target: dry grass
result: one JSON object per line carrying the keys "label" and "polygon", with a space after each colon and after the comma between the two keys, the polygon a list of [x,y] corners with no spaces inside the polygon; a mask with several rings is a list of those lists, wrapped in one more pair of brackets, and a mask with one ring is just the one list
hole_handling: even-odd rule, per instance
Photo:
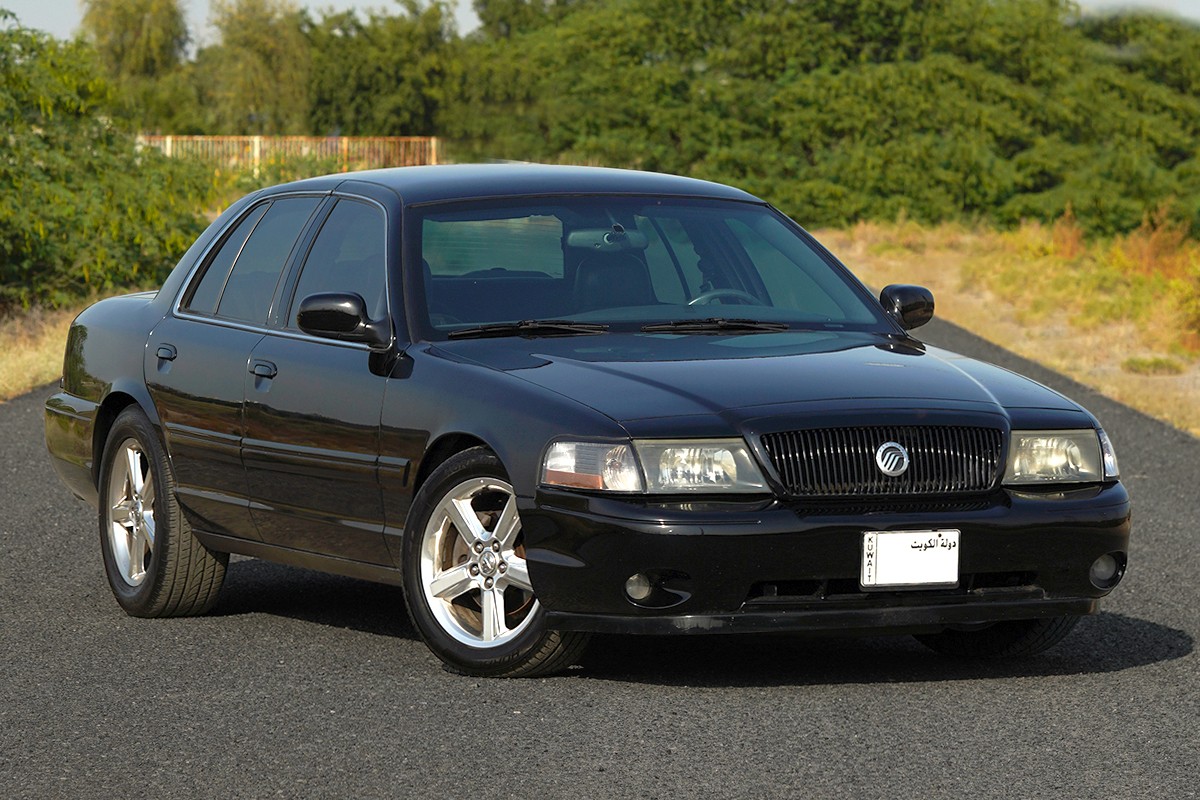
{"label": "dry grass", "polygon": [[1200,294],[1200,245],[1152,220],[1138,232],[1113,240],[1087,243],[1069,218],[1053,226],[1027,225],[1015,231],[999,232],[952,225],[925,228],[909,223],[882,224],[862,223],[849,230],[818,232],[818,236],[864,281],[877,289],[889,283],[917,283],[934,291],[939,316],[1019,354],[1065,374],[1117,400],[1200,436],[1200,361],[1197,357],[1195,305]]}
{"label": "dry grass", "polygon": [[81,308],[48,312],[38,309],[0,320],[0,401],[14,397],[57,379],[61,374],[66,336],[70,323]]}

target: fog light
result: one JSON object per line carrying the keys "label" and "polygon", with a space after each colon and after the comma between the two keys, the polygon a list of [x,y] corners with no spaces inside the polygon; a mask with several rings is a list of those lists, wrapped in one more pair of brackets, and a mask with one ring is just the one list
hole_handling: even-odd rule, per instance
{"label": "fog light", "polygon": [[633,601],[644,601],[650,596],[653,590],[653,585],[650,579],[646,574],[638,573],[629,577],[625,584],[625,592]]}
{"label": "fog light", "polygon": [[1121,578],[1123,557],[1117,553],[1110,553],[1098,557],[1091,566],[1089,576],[1092,583],[1098,588],[1105,589],[1112,588]]}

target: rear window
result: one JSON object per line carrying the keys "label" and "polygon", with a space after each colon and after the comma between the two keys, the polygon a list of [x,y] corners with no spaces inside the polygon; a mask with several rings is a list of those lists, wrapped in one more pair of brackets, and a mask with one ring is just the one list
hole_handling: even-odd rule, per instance
{"label": "rear window", "polygon": [[434,276],[459,276],[498,269],[510,272],[537,272],[547,276],[561,278],[564,273],[562,244],[563,226],[559,219],[549,215],[531,214],[514,217],[491,219],[427,219],[423,225],[423,256]]}

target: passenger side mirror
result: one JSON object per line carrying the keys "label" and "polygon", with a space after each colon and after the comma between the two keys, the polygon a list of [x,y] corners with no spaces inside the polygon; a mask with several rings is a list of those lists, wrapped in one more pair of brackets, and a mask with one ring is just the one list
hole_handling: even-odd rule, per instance
{"label": "passenger side mirror", "polygon": [[390,344],[391,334],[383,321],[371,321],[367,314],[365,300],[356,293],[321,293],[308,296],[301,301],[296,319],[298,327],[304,332],[314,336],[342,341],[366,343],[375,349]]}
{"label": "passenger side mirror", "polygon": [[922,326],[933,318],[935,305],[933,295],[927,288],[913,285],[894,284],[886,286],[882,291],[879,300],[885,311],[899,322],[904,329],[909,330]]}

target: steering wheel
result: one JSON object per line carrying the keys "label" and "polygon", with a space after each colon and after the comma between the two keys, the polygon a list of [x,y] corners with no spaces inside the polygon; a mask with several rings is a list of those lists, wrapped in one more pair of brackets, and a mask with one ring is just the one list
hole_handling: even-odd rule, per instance
{"label": "steering wheel", "polygon": [[689,306],[700,304],[708,304],[713,300],[722,297],[726,297],[735,298],[746,302],[753,305],[764,305],[760,299],[746,292],[734,289],[715,289],[703,293],[697,296],[688,302]]}

